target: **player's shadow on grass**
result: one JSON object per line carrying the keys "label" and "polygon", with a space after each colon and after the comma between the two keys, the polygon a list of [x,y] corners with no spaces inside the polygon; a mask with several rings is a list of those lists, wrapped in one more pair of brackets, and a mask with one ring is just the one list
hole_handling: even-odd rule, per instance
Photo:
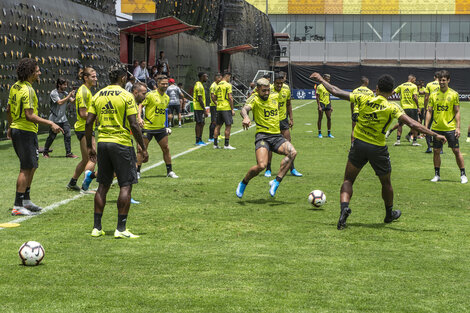
{"label": "player's shadow on grass", "polygon": [[257,199],[253,200],[243,200],[236,202],[240,205],[244,206],[247,204],[267,204],[271,206],[277,206],[289,204],[293,204],[293,202],[280,201],[276,199]]}
{"label": "player's shadow on grass", "polygon": [[167,178],[167,175],[144,175],[146,176],[141,176],[140,180],[141,179],[156,178]]}

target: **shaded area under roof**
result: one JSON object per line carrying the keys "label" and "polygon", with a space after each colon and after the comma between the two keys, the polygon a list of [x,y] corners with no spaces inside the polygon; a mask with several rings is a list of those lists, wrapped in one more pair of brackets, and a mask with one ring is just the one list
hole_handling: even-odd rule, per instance
{"label": "shaded area under roof", "polygon": [[119,31],[126,33],[137,35],[144,37],[146,36],[153,39],[157,39],[194,29],[201,27],[199,26],[191,25],[184,22],[174,17],[169,17],[161,18],[156,20],[132,26],[122,29]]}

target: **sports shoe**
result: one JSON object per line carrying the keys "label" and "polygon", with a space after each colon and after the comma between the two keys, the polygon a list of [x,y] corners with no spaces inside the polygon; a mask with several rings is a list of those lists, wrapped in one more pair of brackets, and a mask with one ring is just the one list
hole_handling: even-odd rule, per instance
{"label": "sports shoe", "polygon": [[214,142],[214,139],[213,138],[209,138],[208,141],[210,142]]}
{"label": "sports shoe", "polygon": [[417,141],[413,141],[412,144],[412,146],[420,146],[422,145],[417,142]]}
{"label": "sports shoe", "polygon": [[394,144],[394,146],[399,146],[401,144],[400,140],[397,140]]}
{"label": "sports shoe", "polygon": [[167,177],[174,178],[178,178],[180,177],[176,175],[175,172],[171,171],[167,174]]}
{"label": "sports shoe", "polygon": [[391,132],[390,130],[387,130],[385,136],[386,139],[390,136]]}
{"label": "sports shoe", "polygon": [[271,177],[272,176],[271,171],[272,170],[266,170],[264,174],[265,177]]}
{"label": "sports shoe", "polygon": [[29,210],[23,207],[15,206],[14,206],[11,212],[11,215],[15,216],[22,215],[28,215],[26,216],[32,215],[36,215],[39,213],[29,211]]}
{"label": "sports shoe", "polygon": [[89,187],[90,183],[91,185],[92,180],[91,176],[93,172],[89,170],[86,170],[85,172],[85,176],[84,180],[82,184],[82,189],[85,191],[87,191]]}
{"label": "sports shoe", "polygon": [[140,204],[140,202],[136,200],[134,200],[131,196],[131,201],[130,199],[131,204]]}
{"label": "sports shoe", "polygon": [[320,134],[319,133],[318,138],[323,138],[322,134]]}
{"label": "sports shoe", "polygon": [[30,211],[34,212],[38,212],[42,210],[42,207],[39,206],[35,204],[30,200],[23,200],[23,207],[29,210]]}
{"label": "sports shoe", "polygon": [[76,185],[71,185],[70,182],[67,186],[67,189],[75,191],[80,191],[80,187]]}
{"label": "sports shoe", "polygon": [[427,153],[432,153],[432,149],[430,148],[426,148],[428,149],[424,152]]}
{"label": "sports shoe", "polygon": [[290,172],[292,176],[298,177],[302,177],[303,175],[294,168],[290,171]]}
{"label": "sports shoe", "polygon": [[245,184],[241,181],[238,185],[236,190],[236,194],[238,198],[242,198],[243,195],[246,187],[247,185]]}
{"label": "sports shoe", "polygon": [[231,150],[235,150],[236,148],[230,145],[226,145],[228,146],[224,146],[224,149]]}
{"label": "sports shoe", "polygon": [[49,152],[43,152],[43,157],[46,158],[50,158],[49,154],[47,153]]}
{"label": "sports shoe", "polygon": [[441,176],[435,175],[433,178],[432,180],[431,178],[431,182],[437,182],[441,180],[440,177]]}
{"label": "sports shoe", "polygon": [[178,126],[180,129],[182,126],[181,122]]}
{"label": "sports shoe", "polygon": [[468,182],[468,178],[464,175],[462,175],[461,178],[461,182],[462,184],[466,184]]}
{"label": "sports shoe", "polygon": [[127,239],[133,239],[140,238],[140,236],[132,234],[129,230],[125,229],[127,230],[121,232],[116,229],[114,234],[114,238],[118,239],[122,238]]}
{"label": "sports shoe", "polygon": [[411,136],[410,135],[406,135],[405,137],[409,143],[410,141],[411,143]]}
{"label": "sports shoe", "polygon": [[326,136],[329,138],[335,138],[333,135],[329,134]]}
{"label": "sports shoe", "polygon": [[141,173],[139,172],[137,172],[137,179],[140,179],[141,177]]}
{"label": "sports shoe", "polygon": [[69,153],[68,155],[67,153],[65,157],[68,158],[74,159],[78,158],[78,156],[73,154],[74,153]]}
{"label": "sports shoe", "polygon": [[106,233],[102,230],[98,230],[97,228],[94,228],[91,233],[92,238],[93,237],[98,237],[106,235],[104,234]]}
{"label": "sports shoe", "polygon": [[469,143],[470,143],[470,137],[467,137],[466,142]]}
{"label": "sports shoe", "polygon": [[349,207],[345,207],[347,208],[341,209],[340,217],[338,221],[337,228],[339,230],[341,230],[345,228],[346,226],[346,221],[350,214],[351,214],[351,210]]}
{"label": "sports shoe", "polygon": [[275,179],[276,180],[271,181],[270,184],[269,195],[270,193],[271,197],[274,197],[278,188],[280,184],[280,182]]}
{"label": "sports shoe", "polygon": [[391,223],[393,221],[398,219],[401,215],[401,211],[399,210],[392,210],[390,214],[386,214],[386,217],[384,219],[384,223]]}
{"label": "sports shoe", "polygon": [[213,148],[216,149],[220,149],[222,148],[217,145],[213,145]]}
{"label": "sports shoe", "polygon": [[207,144],[205,142],[201,141],[198,142],[194,145],[201,146],[207,146]]}

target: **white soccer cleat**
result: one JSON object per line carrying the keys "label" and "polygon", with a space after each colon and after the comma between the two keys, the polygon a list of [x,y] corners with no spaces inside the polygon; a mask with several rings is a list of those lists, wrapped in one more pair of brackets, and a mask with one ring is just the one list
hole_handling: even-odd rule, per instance
{"label": "white soccer cleat", "polygon": [[172,171],[168,173],[167,176],[167,177],[174,178],[178,178],[180,177],[176,175],[175,172]]}
{"label": "white soccer cleat", "polygon": [[401,144],[400,140],[397,140],[394,144],[394,146],[399,146]]}
{"label": "white soccer cleat", "polygon": [[129,230],[125,229],[127,230],[121,232],[116,229],[114,235],[115,238],[118,239],[133,239],[140,238],[140,236],[132,234]]}
{"label": "white soccer cleat", "polygon": [[24,207],[14,206],[11,212],[11,215],[15,216],[22,215],[28,216],[31,215],[35,215],[39,214],[36,212],[32,212],[25,208]]}
{"label": "white soccer cleat", "polygon": [[389,136],[390,136],[391,132],[392,131],[388,130],[387,131],[385,135],[386,140]]}
{"label": "white soccer cleat", "polygon": [[435,175],[433,179],[431,179],[431,182],[437,182],[441,180],[440,177],[441,176]]}
{"label": "white soccer cleat", "polygon": [[230,146],[232,145],[227,145],[229,146],[224,146],[224,149],[230,150],[234,150],[237,148]]}
{"label": "white soccer cleat", "polygon": [[140,179],[141,177],[141,173],[139,172],[137,172],[137,179]]}
{"label": "white soccer cleat", "polygon": [[32,212],[40,212],[42,209],[42,207],[40,207],[32,202],[31,200],[23,200],[23,207],[27,209]]}
{"label": "white soccer cleat", "polygon": [[413,141],[412,144],[412,146],[421,146],[421,144],[417,143],[419,142]]}
{"label": "white soccer cleat", "polygon": [[467,137],[466,142],[469,143],[470,143],[470,137]]}
{"label": "white soccer cleat", "polygon": [[468,182],[468,178],[464,175],[462,175],[461,178],[461,182],[462,184],[466,184]]}

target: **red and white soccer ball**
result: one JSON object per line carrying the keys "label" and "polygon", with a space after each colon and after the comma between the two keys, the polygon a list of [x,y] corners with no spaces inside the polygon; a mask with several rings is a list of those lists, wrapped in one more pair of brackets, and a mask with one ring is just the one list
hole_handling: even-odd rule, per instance
{"label": "red and white soccer ball", "polygon": [[309,203],[316,207],[321,207],[326,201],[326,195],[320,190],[313,190],[313,191],[309,193],[308,198]]}
{"label": "red and white soccer ball", "polygon": [[35,266],[39,264],[42,260],[44,257],[45,252],[44,249],[40,243],[33,241],[28,241],[23,244],[20,248],[18,252],[23,265],[30,266]]}

